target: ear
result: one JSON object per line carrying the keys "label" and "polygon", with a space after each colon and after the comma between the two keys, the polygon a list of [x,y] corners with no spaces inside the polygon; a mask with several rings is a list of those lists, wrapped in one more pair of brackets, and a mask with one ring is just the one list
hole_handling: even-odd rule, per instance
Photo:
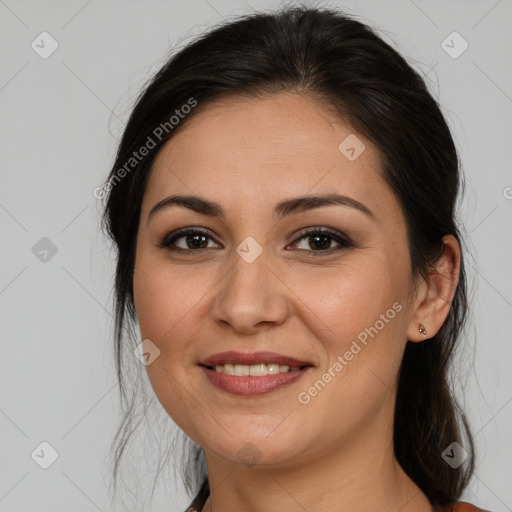
{"label": "ear", "polygon": [[[443,248],[442,253],[429,272],[427,279],[423,279],[418,288],[417,299],[411,317],[411,322],[407,331],[407,339],[414,342],[418,342],[433,337],[440,329],[449,313],[454,295],[458,284],[460,269],[461,252],[459,244],[453,235],[447,235],[443,237]],[[426,336],[419,331],[420,323],[426,329]]]}

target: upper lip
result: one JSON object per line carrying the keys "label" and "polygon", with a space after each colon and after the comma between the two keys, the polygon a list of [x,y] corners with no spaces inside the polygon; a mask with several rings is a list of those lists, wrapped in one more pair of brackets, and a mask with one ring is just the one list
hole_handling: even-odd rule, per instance
{"label": "upper lip", "polygon": [[245,353],[234,351],[227,351],[212,355],[201,361],[199,364],[205,366],[211,366],[227,364],[252,365],[263,363],[271,364],[272,363],[293,367],[312,366],[310,362],[301,360],[288,356],[271,352],[261,352]]}

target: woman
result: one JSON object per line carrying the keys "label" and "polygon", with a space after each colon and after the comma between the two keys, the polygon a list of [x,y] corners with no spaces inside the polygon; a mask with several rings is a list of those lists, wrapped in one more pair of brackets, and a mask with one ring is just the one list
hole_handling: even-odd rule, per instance
{"label": "woman", "polygon": [[[196,444],[194,471],[199,484],[189,510],[305,511],[474,511],[479,509],[458,501],[474,470],[474,449],[469,427],[447,385],[447,370],[467,313],[466,278],[455,209],[460,182],[458,157],[448,126],[420,76],[394,50],[365,25],[331,9],[287,8],[277,13],[250,15],[219,27],[185,47],[165,64],[140,96],[127,125],[106,186],[105,225],[118,250],[116,277],[116,351],[122,388],[121,352],[138,347],[155,395],[171,418]],[[122,330],[138,322],[139,340],[124,338]]]}

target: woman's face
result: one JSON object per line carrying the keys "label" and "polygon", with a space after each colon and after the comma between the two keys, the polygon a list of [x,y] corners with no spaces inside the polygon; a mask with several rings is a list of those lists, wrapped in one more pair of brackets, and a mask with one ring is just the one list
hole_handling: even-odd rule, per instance
{"label": "woman's face", "polygon": [[[261,99],[230,99],[216,102],[188,122],[159,152],[145,191],[138,234],[134,280],[135,303],[142,339],[152,341],[147,373],[159,401],[176,423],[210,455],[240,464],[284,467],[342,451],[356,454],[361,445],[378,447],[391,441],[396,382],[403,349],[412,327],[415,296],[403,214],[395,197],[380,175],[379,155],[373,145],[311,99],[289,92]],[[195,196],[217,205],[214,209],[192,200],[188,207],[170,202],[149,214],[155,205],[171,196]],[[344,196],[340,203],[300,202],[296,198],[332,195]],[[185,233],[172,240],[177,229],[199,229],[205,233]],[[285,374],[285,366],[302,368]],[[329,233],[315,233],[315,229],[328,229]],[[171,241],[168,248],[159,245]]]}

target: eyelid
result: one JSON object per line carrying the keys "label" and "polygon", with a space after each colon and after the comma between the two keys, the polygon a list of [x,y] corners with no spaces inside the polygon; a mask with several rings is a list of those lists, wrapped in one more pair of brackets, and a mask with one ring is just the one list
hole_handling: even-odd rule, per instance
{"label": "eyelid", "polygon": [[208,237],[217,243],[218,243],[212,235],[207,229],[198,227],[184,227],[186,228],[181,228],[165,236],[158,245],[160,247],[171,250],[174,249],[178,251],[181,250],[185,252],[193,252],[193,250],[189,250],[178,248],[170,248],[171,243],[173,243],[178,239],[189,234],[201,234]]}
{"label": "eyelid", "polygon": [[299,232],[294,234],[293,236],[296,237],[295,242],[308,236],[312,236],[315,234],[323,234],[328,235],[333,238],[340,238],[347,242],[352,242],[350,238],[344,233],[335,229],[324,226],[309,226],[311,227],[302,228]]}

